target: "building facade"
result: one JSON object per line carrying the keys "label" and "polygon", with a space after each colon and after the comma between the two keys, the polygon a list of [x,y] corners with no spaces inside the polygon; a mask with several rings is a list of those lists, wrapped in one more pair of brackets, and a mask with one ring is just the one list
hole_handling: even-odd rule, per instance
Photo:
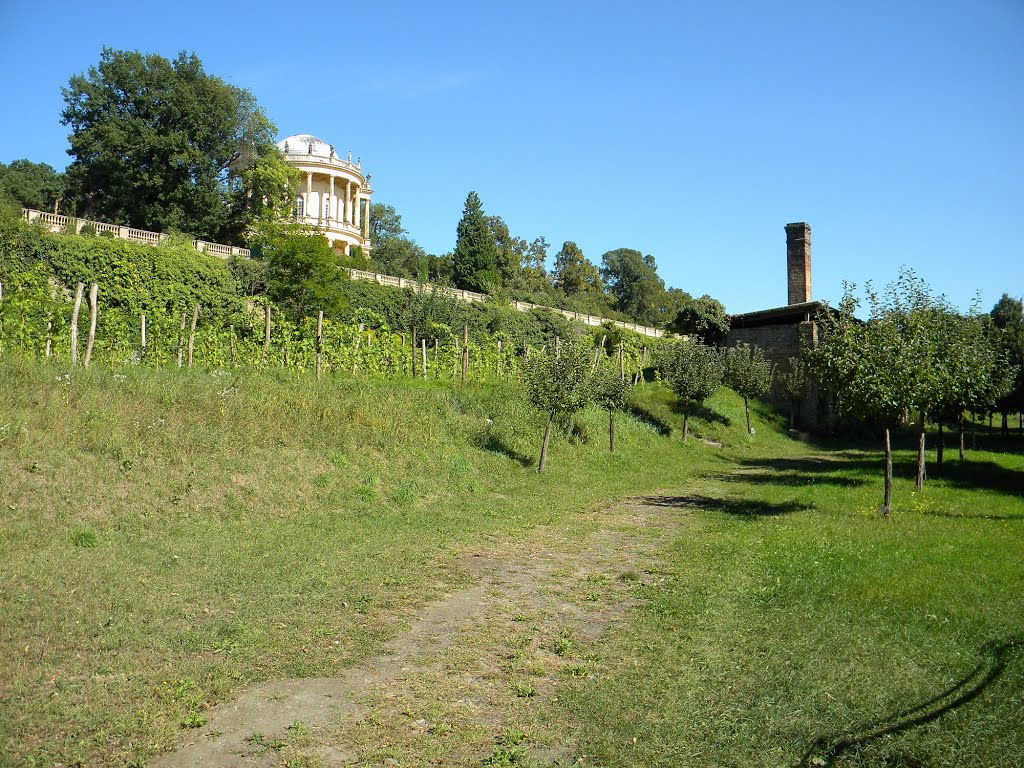
{"label": "building facade", "polygon": [[352,161],[350,151],[345,159],[336,154],[333,146],[310,134],[297,134],[277,143],[285,161],[301,172],[300,192],[296,196],[293,208],[294,220],[306,226],[317,228],[336,250],[349,254],[354,246],[358,246],[367,256],[372,246],[369,237],[371,190],[369,174],[364,175],[360,160]]}

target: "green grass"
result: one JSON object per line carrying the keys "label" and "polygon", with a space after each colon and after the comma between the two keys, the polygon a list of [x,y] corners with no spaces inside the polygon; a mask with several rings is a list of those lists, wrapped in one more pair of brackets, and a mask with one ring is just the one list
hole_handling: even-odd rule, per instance
{"label": "green grass", "polygon": [[[887,521],[877,514],[880,461],[876,454],[843,451],[796,460],[745,460],[736,475],[706,479],[666,504],[685,519],[683,531],[667,554],[667,566],[642,593],[650,601],[603,646],[590,678],[564,681],[556,716],[575,724],[587,764],[663,766],[743,765],[928,766],[1018,766],[1024,755],[1024,457],[1019,454],[972,454],[967,465],[947,464],[944,480],[933,480],[917,495],[909,478],[896,482],[896,513]],[[913,474],[910,451],[898,455],[897,471],[905,479]]]}
{"label": "green grass", "polygon": [[[529,678],[521,680],[525,697],[577,742],[589,765],[793,765],[815,743],[930,698],[985,661],[978,649],[1022,634],[1022,507],[1020,454],[974,453],[966,469],[949,462],[945,479],[932,481],[920,498],[901,477],[891,520],[879,519],[878,455],[790,441],[779,416],[757,405],[753,440],[744,435],[742,401],[722,390],[691,427],[697,434],[684,446],[679,439],[680,418],[667,391],[655,384],[641,387],[633,414],[616,419],[617,453],[606,451],[606,414],[588,410],[576,420],[573,439],[555,439],[545,474],[534,471],[544,421],[511,385],[468,386],[345,378],[318,383],[308,375],[91,368],[85,372],[7,357],[0,364],[0,765],[125,765],[163,752],[243,683],[275,677],[334,674],[381,650],[401,626],[401,613],[460,584],[455,558],[481,541],[515,538],[542,524],[572,531],[579,512],[625,496],[672,488],[666,513],[685,517],[684,529],[655,575],[621,574],[649,602],[563,676],[557,703],[528,696]],[[974,698],[936,720],[841,752],[835,765],[1000,765],[1022,750],[1021,651],[1010,649],[1002,673]],[[909,452],[902,451],[896,471],[909,478]],[[553,649],[572,656],[572,637]]]}

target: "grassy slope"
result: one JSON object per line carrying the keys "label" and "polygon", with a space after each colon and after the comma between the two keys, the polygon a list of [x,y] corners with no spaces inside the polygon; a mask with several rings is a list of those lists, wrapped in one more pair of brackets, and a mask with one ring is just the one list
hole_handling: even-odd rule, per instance
{"label": "grassy slope", "polygon": [[[579,509],[632,493],[675,488],[703,495],[705,509],[667,508],[687,517],[686,533],[667,554],[668,567],[644,593],[651,601],[587,663],[603,672],[566,688],[549,715],[574,729],[588,761],[603,765],[785,764],[794,762],[813,741],[932,695],[979,663],[978,645],[1021,632],[1021,505],[996,461],[1021,470],[1020,456],[989,456],[986,491],[966,490],[955,478],[930,484],[923,507],[901,482],[894,521],[877,520],[877,457],[847,454],[840,469],[809,462],[766,466],[767,458],[815,456],[815,449],[787,440],[773,416],[760,411],[755,441],[742,434],[742,403],[721,391],[695,428],[725,449],[658,434],[680,422],[664,389],[644,387],[640,417],[618,417],[618,454],[604,449],[605,415],[590,411],[581,418],[589,443],[554,442],[549,473],[532,471],[543,423],[509,387],[452,389],[442,385],[266,375],[226,376],[177,371],[77,370],[69,383],[62,368],[0,360],[0,675],[2,763],[124,764],[170,747],[182,728],[245,681],[284,675],[329,674],[377,651],[400,623],[401,611],[457,584],[456,553],[484,537],[514,537],[541,523],[572,530]],[[862,765],[921,756],[928,763],[997,765],[1021,745],[1020,664],[1012,659],[1003,677],[950,718],[865,747]],[[748,474],[724,481],[738,467]]]}
{"label": "grassy slope", "polygon": [[0,561],[0,658],[6,759],[120,764],[170,747],[183,723],[193,722],[240,683],[273,676],[327,674],[379,649],[405,607],[425,601],[459,578],[450,565],[455,553],[478,537],[509,536],[540,523],[571,523],[574,511],[606,499],[686,482],[695,472],[724,466],[719,452],[693,440],[685,448],[634,417],[618,417],[616,455],[605,449],[605,416],[593,410],[580,419],[591,438],[587,445],[554,440],[549,471],[539,478],[533,469],[543,422],[511,387],[452,387],[414,382],[339,380],[318,384],[310,376],[226,376],[197,372],[93,369],[78,372],[10,359],[0,364],[0,497],[3,521]]}

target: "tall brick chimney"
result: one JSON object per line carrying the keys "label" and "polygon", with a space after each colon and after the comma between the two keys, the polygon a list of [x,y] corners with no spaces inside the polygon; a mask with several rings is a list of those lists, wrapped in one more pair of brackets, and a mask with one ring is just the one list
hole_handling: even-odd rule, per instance
{"label": "tall brick chimney", "polygon": [[801,222],[785,225],[787,240],[787,269],[788,305],[811,302],[811,229],[808,224]]}

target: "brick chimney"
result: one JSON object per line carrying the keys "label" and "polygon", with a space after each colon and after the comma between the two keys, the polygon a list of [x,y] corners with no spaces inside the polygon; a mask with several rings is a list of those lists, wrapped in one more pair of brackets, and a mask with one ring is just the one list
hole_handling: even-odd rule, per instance
{"label": "brick chimney", "polygon": [[811,302],[811,229],[808,224],[801,222],[785,225],[787,241],[787,269],[788,305]]}

